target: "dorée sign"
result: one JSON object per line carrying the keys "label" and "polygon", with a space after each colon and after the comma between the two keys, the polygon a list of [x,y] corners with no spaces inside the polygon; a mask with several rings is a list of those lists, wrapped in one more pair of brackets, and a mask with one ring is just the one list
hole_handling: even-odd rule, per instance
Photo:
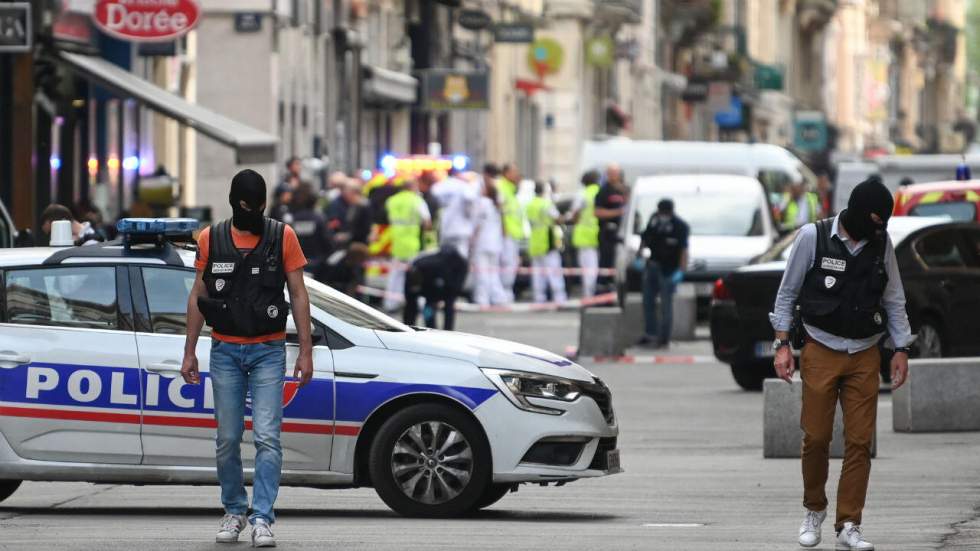
{"label": "dor\u00e9e sign", "polygon": [[187,33],[197,24],[201,11],[198,0],[97,0],[93,14],[94,23],[105,33],[124,40],[142,42],[171,41]]}

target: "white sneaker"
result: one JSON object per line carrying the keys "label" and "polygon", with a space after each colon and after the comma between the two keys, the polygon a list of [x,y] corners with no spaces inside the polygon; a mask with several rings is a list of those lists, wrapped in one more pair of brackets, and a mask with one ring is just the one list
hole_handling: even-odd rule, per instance
{"label": "white sneaker", "polygon": [[851,522],[845,522],[842,530],[838,535],[837,540],[836,549],[840,551],[852,550],[871,551],[875,549],[873,544],[864,540],[861,531],[861,527]]}
{"label": "white sneaker", "polygon": [[266,520],[258,518],[253,522],[251,533],[252,547],[276,547],[276,542],[270,526]]}
{"label": "white sneaker", "polygon": [[804,547],[816,547],[821,541],[821,527],[822,523],[826,518],[826,511],[812,511],[808,510],[799,530],[799,544]]}
{"label": "white sneaker", "polygon": [[216,542],[221,543],[233,543],[237,542],[241,531],[246,526],[247,522],[245,515],[225,514],[220,523],[220,527],[216,537]]}

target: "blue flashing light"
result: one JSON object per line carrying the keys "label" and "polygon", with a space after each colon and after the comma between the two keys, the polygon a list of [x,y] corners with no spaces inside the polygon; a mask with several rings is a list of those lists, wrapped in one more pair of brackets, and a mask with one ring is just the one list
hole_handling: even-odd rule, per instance
{"label": "blue flashing light", "polygon": [[49,160],[49,162],[51,169],[56,171],[61,169],[62,164],[61,160],[58,156],[52,155]]}
{"label": "blue flashing light", "polygon": [[130,171],[138,169],[140,164],[140,159],[135,156],[131,156],[124,158],[122,165],[125,170],[130,170]]}
{"label": "blue flashing light", "polygon": [[466,170],[469,165],[470,160],[467,156],[461,155],[457,155],[452,158],[452,162],[453,168],[459,171]]}
{"label": "blue flashing light", "polygon": [[385,154],[381,159],[379,164],[381,168],[385,169],[386,171],[391,170],[393,171],[396,167],[397,160],[395,156],[390,154]]}
{"label": "blue flashing light", "polygon": [[373,175],[372,171],[365,169],[361,171],[361,176],[362,180],[367,181],[371,179]]}
{"label": "blue flashing light", "polygon": [[118,221],[116,227],[119,233],[129,235],[187,235],[199,228],[199,223],[196,219],[188,218],[125,218]]}

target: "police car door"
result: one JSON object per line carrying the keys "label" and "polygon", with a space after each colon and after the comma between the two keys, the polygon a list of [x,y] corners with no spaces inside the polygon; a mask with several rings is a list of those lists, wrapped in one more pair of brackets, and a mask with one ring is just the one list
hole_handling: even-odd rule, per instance
{"label": "police car door", "polygon": [[33,460],[96,463],[137,464],[141,457],[140,424],[141,392],[131,305],[125,267],[71,264],[8,268],[3,271],[3,302],[0,335],[0,432],[19,457]]}
{"label": "police car door", "polygon": [[[215,454],[215,423],[211,380],[208,373],[211,341],[207,326],[198,344],[197,353],[202,384],[187,385],[179,375],[185,335],[187,300],[196,276],[194,270],[159,266],[131,267],[140,364],[145,382],[145,400],[142,437],[145,464],[213,467]],[[331,450],[333,415],[332,357],[328,348],[314,347],[315,380],[301,391],[291,377],[298,347],[290,343],[287,347],[287,379],[283,395],[284,415],[281,439],[284,455],[284,469],[301,470],[328,470]],[[249,466],[254,456],[251,431],[246,430],[242,449],[244,462]],[[295,342],[294,328],[289,338]]]}

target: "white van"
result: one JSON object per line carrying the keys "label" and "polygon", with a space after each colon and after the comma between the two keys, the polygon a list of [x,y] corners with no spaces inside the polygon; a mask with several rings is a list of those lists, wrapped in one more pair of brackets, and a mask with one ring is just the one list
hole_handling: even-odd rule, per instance
{"label": "white van", "polygon": [[604,140],[588,141],[584,142],[580,165],[580,173],[592,169],[603,170],[609,163],[617,163],[622,167],[627,185],[631,186],[639,177],[669,174],[726,174],[750,176],[756,178],[764,184],[771,204],[779,204],[784,184],[802,179],[810,189],[815,189],[816,177],[798,158],[786,149],[776,145],[760,143],[753,144],[729,142],[661,141],[639,141],[617,137]]}

